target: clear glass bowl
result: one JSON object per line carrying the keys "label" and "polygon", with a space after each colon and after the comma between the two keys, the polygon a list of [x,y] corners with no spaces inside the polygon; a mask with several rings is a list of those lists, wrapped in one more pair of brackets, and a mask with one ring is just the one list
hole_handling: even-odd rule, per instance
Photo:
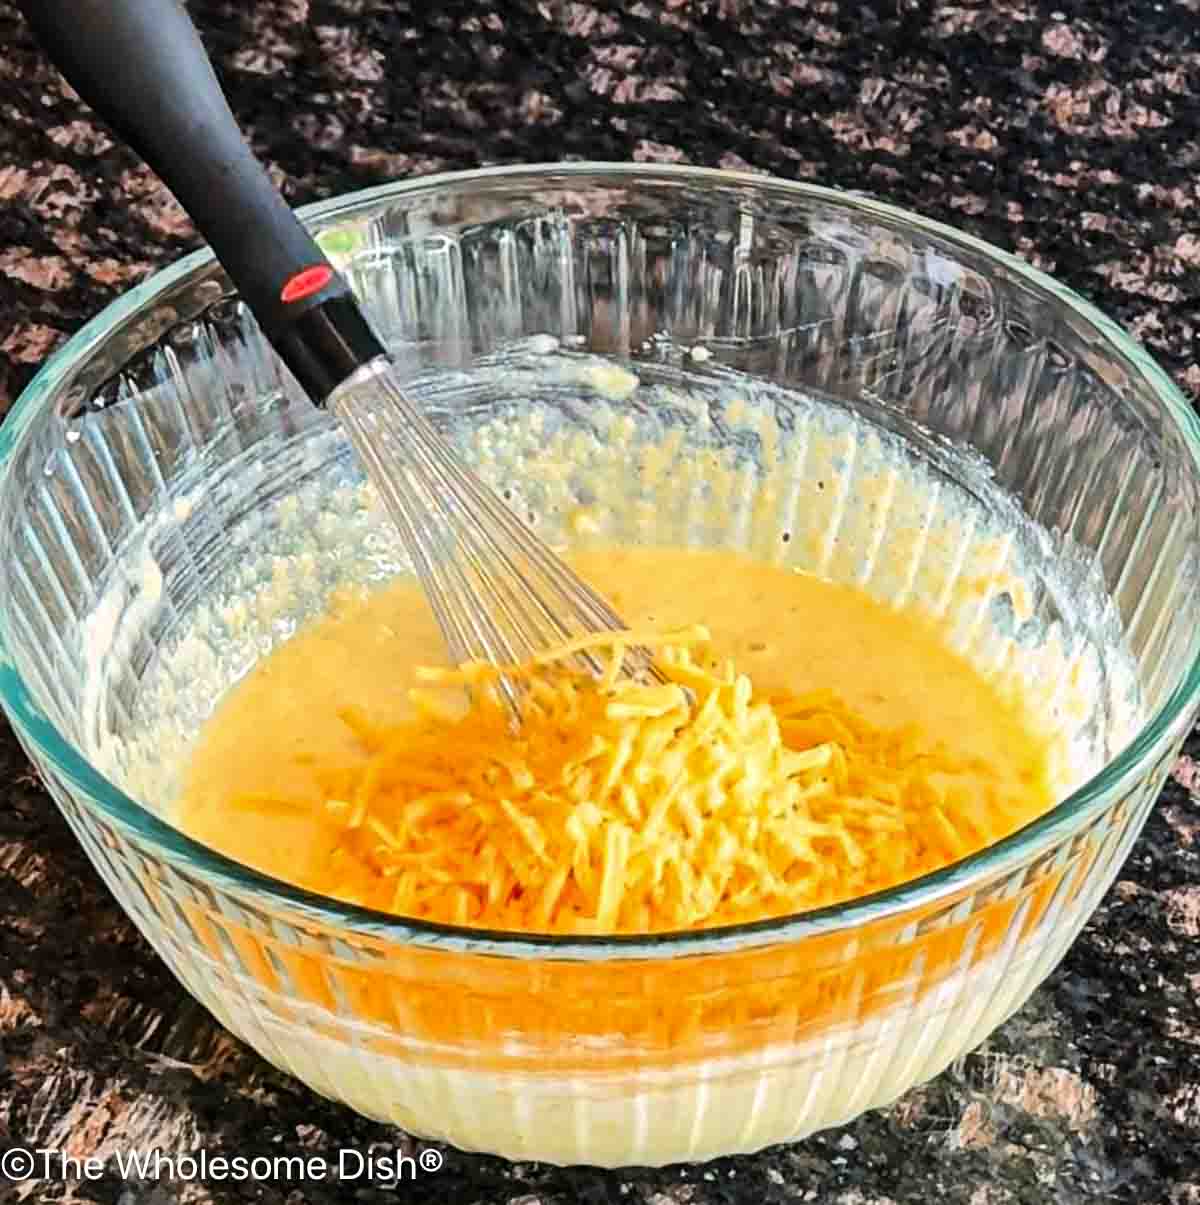
{"label": "clear glass bowl", "polygon": [[[407,924],[275,882],[188,839],[168,822],[175,767],[218,695],[347,579],[381,581],[403,568],[340,432],[296,393],[207,252],[190,256],[110,306],[47,364],[0,429],[2,702],[16,732],[103,878],[181,981],[236,1035],[319,1092],[423,1136],[525,1160],[646,1165],[751,1150],[813,1132],[890,1101],[983,1040],[1055,966],[1117,872],[1197,711],[1197,423],[1183,399],[1139,347],[1087,304],[1019,261],[964,236],[873,201],[753,176],[669,167],[561,164],[443,176],[387,186],[309,208],[304,215],[351,277],[420,397],[454,439],[557,540],[579,542],[567,513],[588,489],[569,474],[546,484],[533,435],[506,460],[486,433],[533,414],[601,456],[614,419],[631,431],[628,522],[609,536],[732,545],[861,584],[888,602],[940,615],[966,655],[1015,680],[1043,676],[1056,657],[1079,708],[1048,707],[1046,722],[1069,728],[1090,767],[1056,810],[1001,843],[938,874],[851,905],[747,927],[644,939],[544,939]],[[1023,583],[956,613],[954,599],[989,524],[1001,559]],[[903,512],[907,486],[955,500],[936,531]],[[638,442],[659,438],[661,499],[638,497]],[[814,430],[842,451],[826,458],[837,489],[814,479]],[[708,497],[704,456],[741,484],[722,498]],[[892,555],[914,523],[926,534]]]}

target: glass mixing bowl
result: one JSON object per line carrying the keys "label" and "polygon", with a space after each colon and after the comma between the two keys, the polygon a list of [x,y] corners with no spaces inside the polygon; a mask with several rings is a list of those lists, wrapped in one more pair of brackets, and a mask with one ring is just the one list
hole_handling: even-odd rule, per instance
{"label": "glass mixing bowl", "polygon": [[[0,694],[15,731],[105,881],[174,973],[235,1035],[321,1093],[422,1136],[524,1160],[647,1165],[753,1150],[835,1124],[890,1101],[982,1041],[1054,967],[1116,874],[1197,711],[1197,423],[1182,397],[1136,344],[1082,300],[1007,254],[875,201],[749,175],[684,168],[579,164],[498,169],[393,184],[308,208],[304,216],[349,276],[394,350],[410,388],[477,465],[556,543],[585,540],[572,508],[596,503],[594,464],[608,463],[626,505],[601,537],[731,546],[859,584],[891,604],[938,616],[959,647],[1001,682],[1043,685],[1057,674],[1042,718],[1066,733],[1063,765],[1079,770],[1059,806],[1015,835],[935,875],[848,905],[750,926],[641,939],[542,938],[413,924],[296,890],[196,844],[169,823],[178,762],[219,695],[345,580],[381,581],[404,568],[347,444],[329,418],[301,400],[207,252],[191,255],[116,302],[52,357],[1,427]],[[572,464],[542,473],[541,450],[552,445]]]}

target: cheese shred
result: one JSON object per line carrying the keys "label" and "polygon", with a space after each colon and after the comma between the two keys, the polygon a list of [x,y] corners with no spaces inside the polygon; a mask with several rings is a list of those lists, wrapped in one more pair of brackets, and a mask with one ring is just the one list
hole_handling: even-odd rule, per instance
{"label": "cheese shred", "polygon": [[[915,729],[881,730],[865,722],[832,694],[757,693],[747,677],[706,655],[709,632],[696,626],[682,631],[602,633],[571,641],[523,666],[420,670],[410,696],[417,718],[398,727],[382,727],[351,705],[340,714],[362,752],[356,765],[312,768],[322,789],[321,823],[335,829],[337,857],[326,889],[348,900],[423,920],[501,930],[577,934],[652,933],[750,921],[822,907],[876,892],[957,860],[1024,822],[1032,800],[1000,789],[986,764],[953,756]],[[649,684],[623,672],[637,649],[654,649],[667,684]],[[522,724],[515,732],[495,686],[501,672],[523,688]],[[289,800],[246,796],[244,807],[289,808]],[[578,663],[582,652],[606,662],[601,674]]]}

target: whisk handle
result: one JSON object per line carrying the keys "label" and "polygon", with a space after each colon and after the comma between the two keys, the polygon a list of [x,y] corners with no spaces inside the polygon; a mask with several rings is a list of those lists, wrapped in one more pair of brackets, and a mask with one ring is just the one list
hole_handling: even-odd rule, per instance
{"label": "whisk handle", "polygon": [[167,185],[203,235],[282,359],[317,404],[360,366],[384,353],[348,286],[284,200],[242,136],[192,22],[178,0],[16,0],[45,51],[73,88]]}

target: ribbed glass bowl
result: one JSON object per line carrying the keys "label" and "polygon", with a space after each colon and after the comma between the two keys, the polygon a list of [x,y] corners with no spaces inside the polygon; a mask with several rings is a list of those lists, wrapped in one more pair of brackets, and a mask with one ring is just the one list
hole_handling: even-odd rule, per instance
{"label": "ribbed glass bowl", "polygon": [[339,430],[297,394],[207,252],[190,256],[113,304],[46,365],[0,429],[0,694],[15,731],[104,880],[182,983],[235,1034],[317,1091],[422,1136],[520,1159],[643,1165],[753,1150],[835,1124],[895,1098],[983,1040],[1055,966],[1115,876],[1197,711],[1197,424],[1181,396],[1139,348],[1090,306],[1022,263],[976,241],[873,201],[748,175],[668,167],[573,165],[494,170],[393,184],[309,208],[305,214],[392,344],[412,391],[483,471],[556,543],[585,540],[572,508],[594,501],[596,472],[544,472],[543,449],[578,447],[576,468],[626,462],[604,538],[727,546],[859,584],[891,605],[929,614],[1000,686],[1041,685],[1045,715],[1085,767],[1058,808],[1007,840],[936,875],[848,906],[748,927],[646,939],[543,939],[415,925],[317,897],[256,873],[188,839],[168,822],[179,762],[219,695],[344,581],[382,582],[405,567]]}

